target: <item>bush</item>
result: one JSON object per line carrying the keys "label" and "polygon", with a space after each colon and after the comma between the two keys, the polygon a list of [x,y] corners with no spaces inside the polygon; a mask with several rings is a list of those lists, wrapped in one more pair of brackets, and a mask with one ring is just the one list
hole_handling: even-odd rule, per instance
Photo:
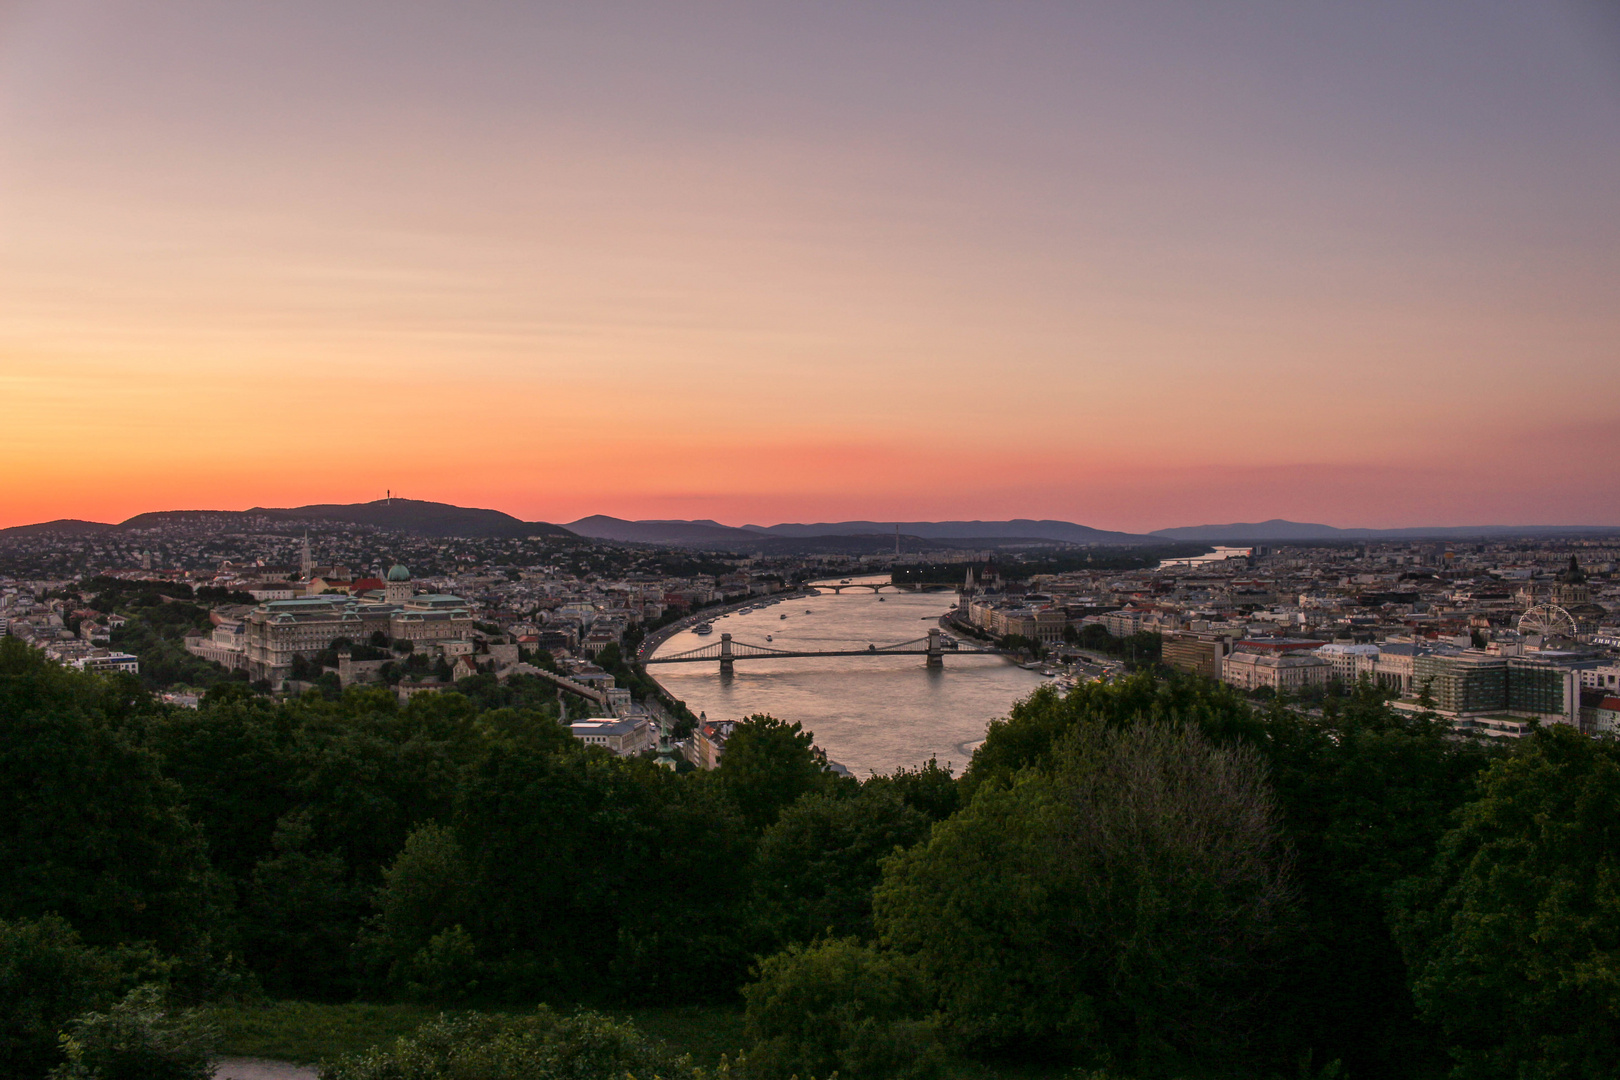
{"label": "bush", "polygon": [[390,1047],[378,1048],[322,1066],[320,1080],[602,1080],[701,1078],[685,1057],[679,1058],[648,1042],[630,1023],[617,1022],[592,1012],[564,1018],[542,1005],[536,1012],[525,1016],[443,1015],[423,1025],[413,1036],[400,1038]]}
{"label": "bush", "polygon": [[60,1057],[57,1034],[74,1015],[110,1002],[117,972],[107,953],[84,945],[66,921],[53,915],[37,920],[0,921],[0,1058],[9,1074],[23,1077],[42,1076]]}
{"label": "bush", "polygon": [[835,1074],[848,1080],[934,1077],[940,1074],[944,1055],[929,1015],[929,995],[917,968],[905,957],[877,952],[850,938],[792,947],[761,962],[757,981],[745,987],[747,1034],[752,1046],[747,1059],[749,1075],[765,1080],[786,1080],[790,1077],[828,1077]]}
{"label": "bush", "polygon": [[161,988],[148,984],[133,990],[106,1013],[90,1012],[71,1022],[62,1042],[68,1061],[50,1072],[50,1080],[211,1080],[217,1034],[198,1009],[175,1011],[165,1008]]}

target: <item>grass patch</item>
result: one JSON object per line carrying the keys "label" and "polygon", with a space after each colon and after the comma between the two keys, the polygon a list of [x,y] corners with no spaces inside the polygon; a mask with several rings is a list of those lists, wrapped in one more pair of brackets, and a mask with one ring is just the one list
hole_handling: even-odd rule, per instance
{"label": "grass patch", "polygon": [[611,1015],[629,1020],[648,1038],[665,1044],[678,1053],[689,1054],[698,1065],[714,1066],[723,1054],[734,1061],[743,1045],[744,1018],[741,1008],[714,1006],[678,1006],[621,1011],[606,1010]]}
{"label": "grass patch", "polygon": [[[429,1005],[348,1003],[335,1004],[286,1001],[254,1006],[215,1006],[209,1015],[221,1032],[221,1053],[227,1056],[263,1057],[311,1065],[392,1042],[398,1037],[412,1034],[423,1023],[448,1009]],[[623,1011],[601,1010],[616,1017],[631,1020],[642,1033],[705,1065],[714,1065],[723,1054],[735,1059],[742,1044],[743,1018],[739,1008],[686,1006]],[[479,1011],[524,1012],[522,1006]],[[561,1013],[574,1011],[566,1006],[559,1006]]]}
{"label": "grass patch", "polygon": [[221,1031],[221,1053],[227,1056],[265,1057],[309,1065],[364,1050],[414,1032],[422,1023],[443,1011],[436,1007],[404,1004],[323,1004],[288,1001],[256,1006],[215,1006],[209,1015]]}
{"label": "grass patch", "polygon": [[[415,1032],[422,1023],[447,1010],[436,1006],[404,1004],[328,1004],[286,1001],[254,1006],[216,1006],[208,1011],[221,1033],[221,1053],[227,1056],[262,1057],[308,1065],[363,1051]],[[628,1019],[649,1039],[664,1043],[675,1052],[689,1054],[697,1064],[712,1067],[724,1055],[734,1060],[743,1044],[744,1015],[738,1006],[674,1006],[625,1010],[599,1010],[618,1019]],[[1075,1075],[1069,1067],[1039,1062],[978,1061],[957,1058],[946,1068],[949,1080],[1058,1080]],[[515,1013],[528,1011],[526,1006],[515,1006],[478,1011]],[[569,1006],[559,1006],[559,1012],[573,1012]]]}

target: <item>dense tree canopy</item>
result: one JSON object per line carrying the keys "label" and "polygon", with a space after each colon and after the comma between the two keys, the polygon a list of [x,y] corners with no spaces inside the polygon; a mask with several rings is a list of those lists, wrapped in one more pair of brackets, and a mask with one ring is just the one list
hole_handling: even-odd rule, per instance
{"label": "dense tree canopy", "polygon": [[[405,998],[445,1005],[747,1001],[762,1073],[839,1069],[847,1076],[925,1074],[945,1055],[1039,1054],[1131,1075],[1290,1076],[1341,1060],[1349,1076],[1583,1077],[1615,1074],[1615,812],[1620,809],[1620,750],[1560,728],[1506,746],[1459,738],[1434,718],[1396,713],[1365,684],[1306,713],[1281,700],[1260,708],[1211,681],[1143,672],[1111,683],[1035,692],[992,726],[960,779],[935,762],[862,781],[836,775],[800,725],[759,715],[738,723],[717,770],[679,773],[578,743],[558,721],[553,687],[481,676],[401,705],[388,689],[352,689],[272,701],[230,682],[212,688],[195,711],[159,704],[136,679],[66,670],[14,639],[0,639],[0,1005],[30,1019],[0,1031],[35,1063],[63,1064],[54,1032],[97,1009],[105,1032],[147,1016],[136,982],[157,982],[187,1000],[255,982],[271,995],[320,999]],[[183,620],[185,609],[153,593],[123,599]],[[67,981],[60,994],[29,988],[43,978]]]}
{"label": "dense tree canopy", "polygon": [[1495,763],[1481,778],[1479,797],[1463,809],[1455,827],[1445,834],[1433,865],[1406,885],[1399,895],[1400,937],[1412,966],[1414,995],[1423,1015],[1441,1028],[1461,1080],[1578,1080],[1614,1076],[1620,1069],[1620,746],[1587,738],[1560,724],[1535,732],[1515,756]]}

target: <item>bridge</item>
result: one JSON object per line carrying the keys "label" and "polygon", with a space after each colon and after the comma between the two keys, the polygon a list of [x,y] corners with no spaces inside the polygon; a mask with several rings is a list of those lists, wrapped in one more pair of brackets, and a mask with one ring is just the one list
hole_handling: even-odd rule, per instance
{"label": "bridge", "polygon": [[936,583],[902,582],[883,581],[885,582],[851,582],[829,583],[820,582],[808,585],[807,589],[830,591],[838,594],[847,589],[869,589],[876,595],[885,589],[893,589],[897,591],[924,592],[945,592],[954,590],[957,586]]}
{"label": "bridge", "polygon": [[845,582],[836,584],[822,583],[816,583],[807,587],[820,591],[824,590],[840,594],[847,589],[869,589],[875,594],[886,588],[899,589],[903,587],[890,582]]}
{"label": "bridge", "polygon": [[[939,628],[929,629],[926,637],[884,646],[869,645],[863,649],[805,650],[780,649],[753,643],[734,641],[730,633],[723,633],[719,642],[667,656],[646,658],[642,664],[718,662],[722,674],[731,674],[737,660],[809,657],[874,657],[916,655],[926,657],[926,666],[931,668],[942,667],[945,649]],[[989,648],[972,648],[965,651],[977,654],[1003,655],[1001,650]]]}

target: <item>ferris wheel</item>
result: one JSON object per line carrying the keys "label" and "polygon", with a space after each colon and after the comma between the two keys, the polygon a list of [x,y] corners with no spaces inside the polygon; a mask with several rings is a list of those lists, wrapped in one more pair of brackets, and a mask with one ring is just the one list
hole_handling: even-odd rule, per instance
{"label": "ferris wheel", "polygon": [[1533,606],[1522,614],[1517,625],[1519,633],[1525,635],[1540,635],[1544,637],[1555,637],[1576,638],[1577,626],[1575,620],[1567,610],[1556,604],[1547,603]]}

